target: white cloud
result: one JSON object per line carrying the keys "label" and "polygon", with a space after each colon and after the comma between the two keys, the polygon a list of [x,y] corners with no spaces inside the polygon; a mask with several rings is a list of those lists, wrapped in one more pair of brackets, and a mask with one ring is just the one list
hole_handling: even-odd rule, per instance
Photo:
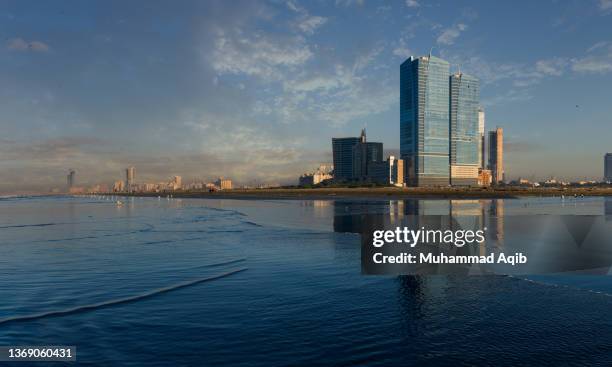
{"label": "white cloud", "polygon": [[612,43],[603,42],[599,42],[588,49],[588,55],[584,57],[572,59],[571,67],[573,71],[580,73],[593,73],[600,74],[612,72]]}
{"label": "white cloud", "polygon": [[606,60],[602,59],[589,58],[585,58],[576,61],[572,66],[572,70],[581,73],[596,73],[601,74],[605,73],[612,72],[612,58]]}
{"label": "white cloud", "polygon": [[319,16],[309,16],[298,22],[298,28],[305,33],[310,35],[314,34],[315,30],[323,25],[327,22],[327,18]]}
{"label": "white cloud", "polygon": [[559,76],[563,74],[564,69],[568,66],[568,60],[564,58],[554,58],[552,59],[544,60],[540,60],[536,62],[535,66],[535,70],[543,75]]}
{"label": "white cloud", "polygon": [[280,78],[282,71],[286,69],[302,65],[314,55],[303,38],[298,36],[281,39],[275,39],[259,33],[249,37],[239,31],[232,35],[219,30],[212,54],[212,68],[220,74],[244,74],[273,80]]}
{"label": "white cloud", "polygon": [[599,6],[601,10],[607,11],[612,10],[612,0],[599,0]]}
{"label": "white cloud", "polygon": [[286,4],[289,9],[299,14],[296,21],[292,25],[306,34],[310,35],[314,34],[315,30],[327,23],[328,19],[324,17],[320,16],[312,16],[306,8],[300,6],[292,1],[287,1]]}
{"label": "white cloud", "polygon": [[438,44],[448,45],[452,45],[455,41],[460,35],[463,31],[467,30],[468,26],[464,23],[460,23],[452,27],[446,29],[442,31],[442,33],[438,36],[437,41]]}
{"label": "white cloud", "polygon": [[336,0],[335,2],[337,6],[341,5],[346,7],[355,5],[359,6],[363,6],[365,1],[363,0]]}
{"label": "white cloud", "polygon": [[406,43],[406,41],[402,36],[399,41],[397,45],[393,50],[392,53],[396,56],[400,57],[401,59],[405,59],[412,55],[413,55],[413,51],[409,49]]}
{"label": "white cloud", "polygon": [[412,8],[416,8],[420,6],[419,2],[416,0],[406,0],[406,6]]}
{"label": "white cloud", "polygon": [[28,51],[45,52],[49,50],[49,46],[41,41],[27,41],[21,38],[14,38],[9,40],[7,44],[7,48],[11,50],[20,51]]}

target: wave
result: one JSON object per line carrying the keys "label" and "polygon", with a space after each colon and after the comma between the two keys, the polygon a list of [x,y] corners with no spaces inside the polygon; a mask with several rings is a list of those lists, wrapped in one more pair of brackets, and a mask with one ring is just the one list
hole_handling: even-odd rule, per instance
{"label": "wave", "polygon": [[17,228],[37,227],[44,227],[58,225],[57,223],[42,223],[40,224],[28,224],[14,225],[4,226],[0,226],[0,229]]}
{"label": "wave", "polygon": [[208,277],[193,280],[180,283],[170,286],[155,289],[147,292],[132,296],[120,298],[102,302],[73,307],[61,310],[43,312],[29,315],[17,316],[0,319],[0,326],[14,322],[28,321],[52,317],[61,316],[95,310],[110,307],[117,305],[131,303],[156,296],[161,294],[180,289],[206,282],[219,279],[233,275],[247,270],[247,268],[239,268],[224,273]]}

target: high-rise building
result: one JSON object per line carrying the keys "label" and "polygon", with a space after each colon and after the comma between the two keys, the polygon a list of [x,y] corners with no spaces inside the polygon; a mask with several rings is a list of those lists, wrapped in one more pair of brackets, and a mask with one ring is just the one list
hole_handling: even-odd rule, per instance
{"label": "high-rise building", "polygon": [[612,153],[607,153],[604,158],[604,181],[611,182],[612,182]]}
{"label": "high-rise building", "polygon": [[120,180],[116,181],[115,180],[113,187],[113,192],[123,192],[125,187],[124,181]]}
{"label": "high-rise building", "polygon": [[478,186],[479,153],[480,137],[478,130],[479,126],[479,82],[477,78],[461,73],[457,73],[450,76],[450,110],[449,114],[450,122],[450,179],[452,185],[473,186]]}
{"label": "high-rise building", "polygon": [[180,176],[174,176],[172,184],[173,184],[173,188],[174,190],[181,189],[182,187],[182,177]]}
{"label": "high-rise building", "polygon": [[348,181],[353,179],[353,149],[360,141],[360,137],[348,137],[346,138],[332,138],[333,162],[334,169],[333,176],[335,181]]}
{"label": "high-rise building", "polygon": [[70,169],[68,174],[67,177],[67,186],[69,190],[75,186],[76,184],[76,173],[74,169]]}
{"label": "high-rise building", "polygon": [[131,192],[133,184],[134,184],[135,176],[135,168],[132,166],[126,169],[126,173],[125,188],[128,192]]}
{"label": "high-rise building", "polygon": [[383,158],[383,144],[376,142],[367,142],[365,128],[361,133],[360,137],[338,138],[332,138],[333,159],[334,173],[333,177],[335,181],[342,181],[363,180],[367,179],[369,167],[372,162],[382,162]]}
{"label": "high-rise building", "polygon": [[400,65],[400,154],[406,168],[405,182],[411,186],[447,185],[450,183],[449,150],[449,63],[436,57],[430,55],[416,58],[412,56]]}
{"label": "high-rise building", "polygon": [[372,162],[383,162],[383,144],[376,142],[367,142],[365,129],[362,129],[359,143],[353,147],[353,180],[366,180],[369,174],[369,170]]}
{"label": "high-rise building", "polygon": [[497,184],[504,181],[504,177],[505,173],[504,171],[503,154],[503,129],[498,127],[496,130],[489,132],[489,170],[491,170],[492,180],[492,184]]}
{"label": "high-rise building", "polygon": [[486,158],[485,129],[485,114],[484,110],[481,106],[478,111],[478,123],[479,145],[479,163],[481,169],[486,169],[485,156]]}

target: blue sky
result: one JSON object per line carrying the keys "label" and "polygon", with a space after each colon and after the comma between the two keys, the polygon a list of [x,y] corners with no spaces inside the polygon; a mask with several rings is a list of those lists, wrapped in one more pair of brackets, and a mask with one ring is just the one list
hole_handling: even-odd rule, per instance
{"label": "blue sky", "polygon": [[0,128],[0,192],[42,190],[63,185],[68,168],[76,168],[80,184],[109,183],[121,177],[125,166],[136,165],[138,181],[161,181],[178,173],[187,181],[225,175],[240,182],[292,183],[299,174],[331,160],[331,136],[356,136],[366,126],[370,141],[382,141],[391,153],[399,148],[399,64],[408,56],[430,53],[451,61],[453,69],[479,76],[488,128],[504,127],[507,142],[506,169],[508,177],[544,178],[550,176],[569,179],[602,177],[604,152],[612,150],[612,0],[540,1],[449,1],[405,0],[388,2],[369,0],[308,1],[246,1],[53,1],[3,1],[0,5]]}

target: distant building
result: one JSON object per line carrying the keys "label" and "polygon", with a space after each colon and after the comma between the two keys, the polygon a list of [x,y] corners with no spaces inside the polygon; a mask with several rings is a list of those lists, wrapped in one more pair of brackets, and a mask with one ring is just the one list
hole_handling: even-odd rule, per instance
{"label": "distant building", "polygon": [[486,154],[486,148],[485,139],[486,141],[485,132],[485,114],[484,110],[481,106],[478,111],[478,123],[479,145],[479,164],[481,169],[486,169],[486,164],[485,160]]}
{"label": "distant building", "polygon": [[338,182],[359,180],[363,180],[367,179],[369,166],[373,162],[381,162],[383,155],[383,143],[367,142],[365,129],[363,129],[360,137],[336,138],[332,138],[333,162],[334,171],[333,172],[333,179]]}
{"label": "distant building", "polygon": [[368,180],[374,183],[389,185],[403,186],[404,182],[404,164],[403,160],[395,158],[394,156],[389,156],[386,161],[377,161],[371,163]]}
{"label": "distant building", "polygon": [[390,183],[396,186],[405,186],[405,181],[404,177],[405,169],[404,162],[402,159],[398,159],[391,155],[388,159],[390,162],[390,166],[392,167],[391,172],[391,179]]}
{"label": "distant building", "polygon": [[503,158],[504,158],[503,149],[503,129],[498,127],[496,130],[489,132],[489,169],[492,173],[492,180],[493,184],[497,184],[504,181],[505,177]]}
{"label": "distant building", "polygon": [[132,191],[132,187],[135,183],[135,168],[132,166],[126,169],[126,173],[125,188],[126,191],[130,192]]}
{"label": "distant building", "polygon": [[115,180],[113,187],[113,192],[123,192],[125,189],[125,185],[124,181],[120,180],[116,181]]}
{"label": "distant building", "polygon": [[353,180],[367,180],[369,174],[370,166],[375,162],[383,162],[383,143],[373,142],[367,142],[365,129],[361,131],[360,142],[353,147],[353,156],[352,160],[353,164]]}
{"label": "distant building", "polygon": [[84,187],[82,187],[72,186],[71,188],[70,186],[69,193],[72,194],[82,194],[86,191]]}
{"label": "distant building", "polygon": [[612,182],[612,153],[607,153],[604,158],[604,181],[611,182]]}
{"label": "distant building", "polygon": [[333,165],[328,165],[324,164],[320,165],[316,172],[309,173],[305,173],[299,177],[299,186],[309,186],[316,185],[325,181],[333,179],[332,173],[333,171]]}
{"label": "distant building", "polygon": [[171,184],[173,190],[178,190],[182,188],[182,177],[180,176],[174,176],[172,181]]}
{"label": "distant building", "polygon": [[479,168],[478,185],[481,186],[486,187],[491,185],[492,181],[492,177],[491,172],[490,170],[480,169]]}
{"label": "distant building", "polygon": [[450,76],[450,175],[450,181],[452,185],[465,186],[478,186],[478,171],[480,164],[479,143],[480,139],[479,130],[479,82],[477,78],[461,73],[457,73]]}
{"label": "distant building", "polygon": [[353,154],[354,148],[360,141],[360,137],[348,137],[346,138],[332,138],[332,142],[333,164],[334,168],[333,177],[335,181],[349,181],[353,179]]}
{"label": "distant building", "polygon": [[231,190],[232,188],[232,183],[231,179],[220,177],[215,183],[215,184],[219,189],[224,190]]}
{"label": "distant building", "polygon": [[68,174],[67,177],[67,187],[70,192],[71,187],[72,189],[76,184],[76,174],[75,170],[71,169],[70,169]]}
{"label": "distant building", "polygon": [[400,156],[406,166],[406,183],[411,186],[450,185],[449,150],[449,62],[430,55],[416,58],[412,56],[400,65]]}

